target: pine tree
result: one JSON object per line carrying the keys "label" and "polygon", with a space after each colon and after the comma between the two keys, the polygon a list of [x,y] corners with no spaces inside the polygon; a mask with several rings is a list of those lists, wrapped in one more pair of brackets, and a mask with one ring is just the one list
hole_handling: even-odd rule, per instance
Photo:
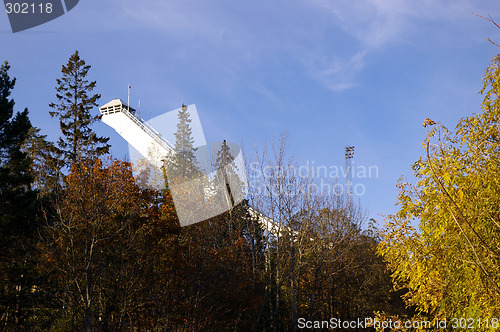
{"label": "pine tree", "polygon": [[196,148],[194,148],[194,139],[192,136],[192,130],[190,125],[191,121],[187,106],[183,104],[178,113],[178,119],[177,130],[175,134],[176,141],[174,148],[174,154],[167,158],[166,163],[167,177],[172,180],[177,179],[187,180],[192,179],[200,172],[195,154]]}
{"label": "pine tree", "polygon": [[63,136],[59,139],[58,144],[63,153],[63,163],[68,166],[82,159],[93,159],[109,152],[109,146],[107,142],[110,138],[98,137],[93,131],[90,126],[100,119],[100,115],[93,116],[90,111],[97,106],[97,101],[101,96],[98,94],[89,95],[96,85],[96,81],[89,82],[86,78],[89,70],[91,66],[86,64],[84,60],[80,58],[79,52],[75,51],[71,56],[67,64],[62,66],[62,78],[57,79],[56,96],[58,102],[48,105],[55,110],[50,112],[51,117],[58,117],[60,121],[60,126]]}
{"label": "pine tree", "polygon": [[10,139],[7,134],[10,124],[10,120],[13,114],[14,100],[9,99],[10,94],[15,84],[15,79],[11,79],[8,75],[8,71],[10,67],[6,61],[0,68],[0,155],[2,167],[6,162],[8,154],[8,148],[9,144],[8,140]]}
{"label": "pine tree", "polygon": [[227,192],[230,205],[231,208],[243,200],[245,193],[245,186],[240,177],[238,168],[233,163],[235,158],[234,158],[228,145],[225,140],[224,140],[219,151],[218,150],[215,166],[218,182],[223,184]]}
{"label": "pine tree", "polygon": [[61,181],[60,165],[61,155],[61,151],[56,147],[54,143],[47,140],[46,135],[42,135],[39,128],[32,127],[29,132],[26,140],[23,146],[23,151],[25,151],[32,160],[31,172],[33,177],[33,187],[37,192],[39,197],[47,195],[60,187]]}
{"label": "pine tree", "polygon": [[15,84],[15,79],[11,79],[7,73],[10,67],[6,61],[0,68],[0,291],[0,310],[2,317],[2,326],[8,330],[15,328],[26,329],[25,325],[32,301],[29,289],[33,283],[33,271],[31,267],[34,261],[33,252],[33,233],[36,228],[36,192],[32,191],[31,160],[23,150],[23,145],[32,126],[28,117],[28,110],[14,114],[14,100],[8,98]]}
{"label": "pine tree", "polygon": [[22,149],[24,143],[32,126],[28,117],[28,110],[26,109],[20,113],[18,111],[14,117],[14,101],[8,98],[15,83],[15,79],[10,79],[8,75],[9,66],[6,61],[0,68],[0,203],[0,218],[2,226],[10,223],[16,230],[22,232],[27,221],[27,211],[26,206],[32,204],[33,193],[31,189],[32,178],[30,170],[31,166],[31,160]]}

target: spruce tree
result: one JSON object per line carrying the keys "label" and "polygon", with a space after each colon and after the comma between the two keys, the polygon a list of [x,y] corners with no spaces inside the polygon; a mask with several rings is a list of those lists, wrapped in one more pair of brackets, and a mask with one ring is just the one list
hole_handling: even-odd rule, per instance
{"label": "spruce tree", "polygon": [[100,94],[90,94],[96,86],[96,81],[89,82],[86,78],[91,66],[86,64],[84,60],[80,58],[79,52],[75,51],[71,56],[67,64],[62,66],[62,78],[57,79],[56,96],[58,102],[48,105],[55,110],[50,112],[51,117],[58,117],[60,121],[60,126],[63,136],[59,138],[58,145],[62,152],[64,166],[71,166],[71,164],[84,159],[93,159],[109,152],[109,146],[107,142],[110,138],[98,137],[90,126],[100,119],[100,115],[92,116],[91,111],[97,105],[97,101],[101,98]]}
{"label": "spruce tree", "polygon": [[12,89],[15,83],[15,79],[10,79],[8,75],[9,66],[7,62],[0,67],[0,215],[1,225],[12,225],[13,230],[21,232],[25,229],[28,217],[25,215],[28,211],[27,206],[32,203],[33,194],[31,190],[32,177],[31,174],[31,160],[23,150],[23,146],[32,126],[28,117],[28,110],[26,109],[22,112],[17,112],[14,116],[14,100],[9,98]]}
{"label": "spruce tree", "polygon": [[244,195],[244,184],[238,175],[238,169],[232,165],[234,158],[225,140],[224,140],[219,151],[218,151],[215,164],[215,168],[217,173],[217,178],[220,183],[224,184],[227,192],[230,205],[232,207],[239,202],[240,202]]}
{"label": "spruce tree", "polygon": [[52,193],[60,187],[61,181],[60,165],[61,156],[61,152],[54,143],[47,140],[46,135],[42,135],[39,128],[32,127],[29,132],[28,136],[23,146],[23,151],[25,151],[32,160],[31,172],[33,177],[33,182],[32,186],[34,190],[36,190],[39,197]]}
{"label": "spruce tree", "polygon": [[0,68],[0,291],[0,311],[2,315],[2,325],[6,330],[21,329],[27,329],[26,321],[33,303],[33,296],[29,290],[33,283],[34,242],[33,234],[37,226],[36,192],[32,191],[31,160],[23,150],[24,143],[32,126],[28,117],[28,110],[14,114],[14,100],[9,98],[15,83],[15,79],[11,79],[7,73],[10,67],[6,61]]}
{"label": "spruce tree", "polygon": [[194,148],[194,139],[192,136],[192,130],[190,125],[191,121],[187,106],[183,104],[178,113],[178,119],[177,130],[175,134],[175,138],[176,140],[174,148],[174,154],[168,157],[166,161],[167,176],[172,180],[177,179],[188,180],[193,178],[200,173],[195,154],[196,148]]}

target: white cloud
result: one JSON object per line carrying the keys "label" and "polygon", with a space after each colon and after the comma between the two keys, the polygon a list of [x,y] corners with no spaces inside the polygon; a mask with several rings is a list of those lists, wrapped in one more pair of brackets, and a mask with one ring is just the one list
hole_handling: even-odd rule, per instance
{"label": "white cloud", "polygon": [[[431,22],[435,20],[446,21],[469,15],[469,11],[474,8],[470,0],[448,0],[444,1],[424,0],[412,1],[406,0],[305,0],[312,8],[321,12],[330,14],[336,26],[340,27],[346,34],[355,40],[357,45],[351,46],[347,56],[342,57],[336,56],[329,60],[320,60],[309,57],[306,61],[309,65],[313,76],[330,89],[336,91],[341,91],[359,85],[356,81],[357,76],[366,66],[366,58],[375,51],[394,43],[403,42],[408,42],[409,35],[415,33],[417,25],[423,22]],[[472,14],[469,19],[473,19]]]}
{"label": "white cloud", "polygon": [[124,23],[131,22],[134,26],[149,27],[170,35],[178,35],[187,37],[196,36],[202,36],[209,40],[214,41],[220,40],[224,34],[224,27],[217,12],[213,10],[203,2],[183,1],[160,1],[134,2],[125,0],[116,4],[120,7],[121,17]]}
{"label": "white cloud", "polygon": [[451,19],[456,19],[474,8],[470,0],[447,0],[443,1],[427,0],[412,1],[408,0],[343,0],[339,1],[327,0],[312,0],[313,4],[322,10],[326,10],[335,16],[336,22],[346,33],[354,37],[368,49],[376,49],[390,42],[399,40],[410,30],[417,19],[430,21],[437,20],[445,21]]}
{"label": "white cloud", "polygon": [[[179,0],[164,1],[154,0],[143,2],[127,0],[113,1],[116,14],[103,21],[118,24],[124,29],[136,29],[146,34],[150,30],[181,42],[182,47],[168,50],[169,55],[179,59],[210,63],[209,69],[216,69],[223,78],[219,83],[231,88],[233,83],[270,67],[270,63],[280,63],[274,59],[284,58],[290,67],[297,63],[296,70],[319,82],[327,88],[337,92],[361,85],[358,74],[370,64],[369,58],[375,52],[399,43],[411,43],[413,38],[426,23],[460,21],[464,19],[477,20],[469,11],[476,10],[471,0],[281,0],[270,2],[260,1],[250,4],[242,2]],[[488,0],[491,8],[497,0]],[[457,34],[457,43],[461,35]]]}
{"label": "white cloud", "polygon": [[365,52],[362,51],[355,54],[346,59],[336,57],[330,58],[320,58],[314,57],[314,54],[310,54],[309,59],[313,61],[304,61],[305,65],[308,66],[313,77],[328,88],[334,91],[339,92],[355,87],[357,84],[355,81],[355,75],[365,67]]}

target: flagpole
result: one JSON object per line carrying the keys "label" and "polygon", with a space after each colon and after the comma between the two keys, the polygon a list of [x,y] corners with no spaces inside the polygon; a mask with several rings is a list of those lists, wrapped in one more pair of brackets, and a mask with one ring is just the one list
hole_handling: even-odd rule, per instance
{"label": "flagpole", "polygon": [[130,113],[130,83],[128,86],[128,95],[127,102],[128,110]]}

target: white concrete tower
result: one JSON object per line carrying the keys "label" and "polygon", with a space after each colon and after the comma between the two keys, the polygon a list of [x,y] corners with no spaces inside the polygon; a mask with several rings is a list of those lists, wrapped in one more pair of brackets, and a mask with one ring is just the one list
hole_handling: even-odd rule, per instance
{"label": "white concrete tower", "polygon": [[138,116],[133,108],[129,107],[125,102],[120,99],[114,99],[99,108],[102,115],[102,121],[114,129],[120,135],[153,165],[159,169],[163,166],[163,161],[167,155],[174,152],[174,146],[164,138],[152,127]]}

